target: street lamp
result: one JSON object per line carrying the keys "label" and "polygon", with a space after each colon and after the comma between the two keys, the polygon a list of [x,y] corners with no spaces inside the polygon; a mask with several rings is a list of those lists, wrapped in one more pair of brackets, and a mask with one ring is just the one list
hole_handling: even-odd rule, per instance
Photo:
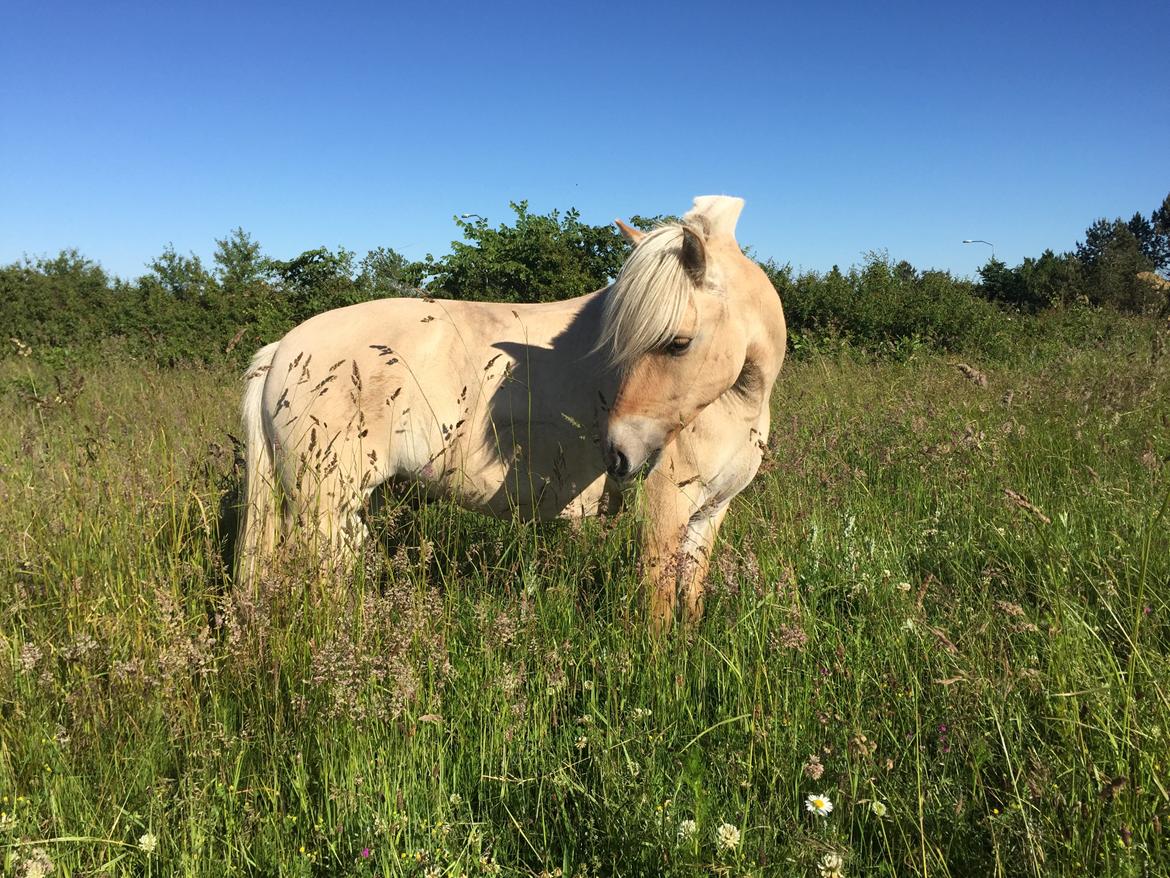
{"label": "street lamp", "polygon": [[463,219],[475,218],[482,221],[485,221],[481,215],[474,213],[464,213],[459,216]]}
{"label": "street lamp", "polygon": [[961,242],[964,244],[981,243],[988,245],[991,249],[991,259],[995,261],[995,254],[994,245],[988,241],[980,239],[965,239]]}

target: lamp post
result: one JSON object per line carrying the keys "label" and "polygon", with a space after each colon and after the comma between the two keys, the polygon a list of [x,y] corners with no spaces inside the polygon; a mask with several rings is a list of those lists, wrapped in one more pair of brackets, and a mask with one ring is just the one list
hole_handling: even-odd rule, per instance
{"label": "lamp post", "polygon": [[459,216],[463,219],[467,219],[474,218],[478,220],[484,221],[484,219],[481,215],[474,213],[464,213]]}
{"label": "lamp post", "polygon": [[964,244],[981,243],[988,245],[991,249],[991,259],[995,261],[995,254],[994,245],[988,241],[980,239],[965,239],[961,242]]}

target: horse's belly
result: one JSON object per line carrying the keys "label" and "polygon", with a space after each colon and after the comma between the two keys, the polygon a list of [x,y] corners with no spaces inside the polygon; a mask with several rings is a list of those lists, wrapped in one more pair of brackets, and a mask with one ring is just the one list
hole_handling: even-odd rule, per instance
{"label": "horse's belly", "polygon": [[467,456],[459,469],[432,483],[428,490],[448,496],[467,508],[497,517],[508,518],[516,516],[528,519],[547,520],[560,517],[573,518],[591,517],[611,510],[614,505],[606,476],[592,467],[582,467],[577,473],[572,466],[547,473],[537,473],[515,462]]}

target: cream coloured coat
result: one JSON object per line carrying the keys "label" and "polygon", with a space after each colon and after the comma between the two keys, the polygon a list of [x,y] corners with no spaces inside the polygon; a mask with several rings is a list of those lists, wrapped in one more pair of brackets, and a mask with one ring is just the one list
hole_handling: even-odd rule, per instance
{"label": "cream coloured coat", "polygon": [[366,535],[359,514],[369,493],[383,484],[409,482],[488,515],[529,518],[592,516],[614,508],[621,495],[619,479],[645,472],[642,560],[651,589],[651,617],[661,627],[674,617],[681,597],[689,618],[698,617],[711,546],[730,502],[755,476],[768,435],[770,394],[786,350],[784,317],[776,292],[758,266],[743,255],[733,235],[742,200],[710,195],[699,199],[682,223],[644,235],[622,227],[637,245],[615,284],[590,295],[554,303],[519,305],[410,298],[377,300],[327,312],[310,319],[257,353],[247,374],[243,416],[247,447],[246,504],[242,530],[240,576],[253,578],[280,540],[311,532],[334,557],[345,558]]}

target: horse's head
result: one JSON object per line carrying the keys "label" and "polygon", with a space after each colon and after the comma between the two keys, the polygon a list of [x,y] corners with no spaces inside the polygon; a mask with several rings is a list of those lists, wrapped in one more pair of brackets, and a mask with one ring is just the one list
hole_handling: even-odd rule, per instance
{"label": "horse's head", "polygon": [[742,382],[747,393],[770,388],[784,353],[784,321],[776,292],[758,265],[744,256],[733,235],[743,199],[720,196],[700,196],[683,220],[643,234],[618,223],[635,247],[605,299],[600,346],[607,348],[611,362],[622,374],[609,415],[605,443],[608,471],[623,480],[656,463],[659,452],[706,407]]}

